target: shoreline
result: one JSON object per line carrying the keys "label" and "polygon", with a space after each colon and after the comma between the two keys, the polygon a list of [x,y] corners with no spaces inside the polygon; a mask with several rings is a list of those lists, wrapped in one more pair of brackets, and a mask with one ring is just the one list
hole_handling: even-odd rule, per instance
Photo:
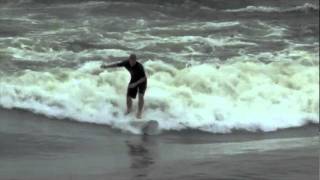
{"label": "shoreline", "polygon": [[[192,136],[195,134],[198,136],[210,137],[237,136],[235,135],[242,137],[238,139],[233,139],[233,141],[240,141],[245,140],[245,136],[246,137],[256,136],[260,138],[274,138],[286,136],[290,132],[294,132],[292,137],[305,137],[314,136],[318,132],[320,132],[320,127],[318,123],[314,123],[310,121],[304,125],[299,127],[294,127],[282,129],[279,129],[275,131],[266,132],[262,131],[256,131],[256,132],[239,129],[235,129],[228,133],[212,133],[194,129],[172,130],[168,131],[167,129],[157,136],[181,136],[179,135],[188,136]],[[45,115],[32,112],[28,110],[16,108],[9,109],[0,107],[0,118],[15,119],[21,119],[24,121],[23,117],[29,120],[27,121],[32,121],[32,123],[40,123],[44,121],[51,123],[59,124],[74,125],[79,127],[83,127],[102,128],[109,132],[113,134],[118,134],[134,136],[143,136],[140,134],[133,134],[119,129],[113,128],[106,124],[100,124],[96,123],[82,122],[75,120],[67,118],[62,118],[49,117]],[[228,139],[223,139],[222,142],[228,141]],[[314,130],[318,128],[318,131]]]}

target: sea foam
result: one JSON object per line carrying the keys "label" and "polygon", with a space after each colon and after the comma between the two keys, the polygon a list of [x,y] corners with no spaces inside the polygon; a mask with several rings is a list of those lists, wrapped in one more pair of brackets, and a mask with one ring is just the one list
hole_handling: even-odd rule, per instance
{"label": "sea foam", "polygon": [[[282,128],[299,127],[310,121],[315,123],[319,121],[319,72],[318,65],[304,63],[314,57],[307,56],[300,61],[291,62],[279,61],[266,64],[258,61],[240,61],[236,58],[233,62],[219,65],[209,64],[200,64],[178,69],[173,65],[160,61],[148,61],[144,62],[148,77],[148,87],[145,97],[145,106],[144,119],[153,119],[158,121],[162,130],[171,130],[194,129],[215,133],[227,133],[235,129],[239,129],[251,131],[274,131]],[[110,125],[115,128],[138,133],[128,123],[134,116],[125,116],[124,112],[126,108],[125,97],[129,75],[126,70],[122,69],[105,70],[98,75],[93,74],[100,69],[101,61],[95,62],[88,62],[76,69],[62,68],[56,68],[46,72],[39,72],[27,70],[20,74],[0,77],[0,106],[7,108],[21,108],[30,110],[34,112],[58,118],[70,118],[76,121]],[[136,111],[136,103],[133,110]]]}

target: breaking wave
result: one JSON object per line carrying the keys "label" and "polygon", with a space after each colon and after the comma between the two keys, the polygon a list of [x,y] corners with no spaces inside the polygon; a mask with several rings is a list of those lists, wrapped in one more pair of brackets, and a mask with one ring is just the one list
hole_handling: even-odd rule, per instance
{"label": "breaking wave", "polygon": [[[144,119],[154,119],[158,121],[161,129],[166,130],[196,129],[216,133],[227,133],[235,129],[242,129],[250,131],[273,131],[278,129],[301,126],[311,121],[315,123],[319,121],[319,70],[317,66],[311,66],[302,62],[288,63],[284,61],[266,64],[259,62],[249,62],[236,60],[232,63],[223,65],[203,64],[179,69],[162,61],[148,61],[144,63],[149,77],[149,85],[146,95]],[[48,72],[39,72],[27,70],[22,73],[7,77],[0,77],[0,105],[6,108],[23,108],[38,113],[59,118],[70,118],[77,121],[109,125],[115,128],[139,133],[130,126],[129,122],[134,116],[124,116],[126,85],[129,77],[125,70],[117,70],[105,71],[98,75],[91,74],[99,69],[101,61],[87,63],[75,70],[64,68],[53,69]],[[311,60],[306,56],[305,61]]]}

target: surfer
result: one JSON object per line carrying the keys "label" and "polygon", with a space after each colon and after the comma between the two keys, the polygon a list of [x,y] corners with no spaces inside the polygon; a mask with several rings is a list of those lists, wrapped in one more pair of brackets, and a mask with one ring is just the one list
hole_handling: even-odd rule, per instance
{"label": "surfer", "polygon": [[117,63],[106,65],[101,65],[102,69],[118,67],[122,67],[126,68],[129,72],[131,76],[131,79],[128,85],[127,94],[127,98],[126,96],[127,102],[127,109],[126,114],[130,113],[132,109],[132,99],[135,99],[138,92],[138,111],[136,117],[140,119],[142,115],[142,112],[144,104],[144,96],[147,86],[147,78],[142,64],[138,62],[135,54],[131,54],[128,59]]}

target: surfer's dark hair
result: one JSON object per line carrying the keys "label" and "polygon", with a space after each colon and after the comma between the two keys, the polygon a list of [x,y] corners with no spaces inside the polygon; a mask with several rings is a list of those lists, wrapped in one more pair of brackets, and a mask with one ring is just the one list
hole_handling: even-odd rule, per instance
{"label": "surfer's dark hair", "polygon": [[136,60],[137,59],[135,54],[131,54],[129,57],[129,59]]}

